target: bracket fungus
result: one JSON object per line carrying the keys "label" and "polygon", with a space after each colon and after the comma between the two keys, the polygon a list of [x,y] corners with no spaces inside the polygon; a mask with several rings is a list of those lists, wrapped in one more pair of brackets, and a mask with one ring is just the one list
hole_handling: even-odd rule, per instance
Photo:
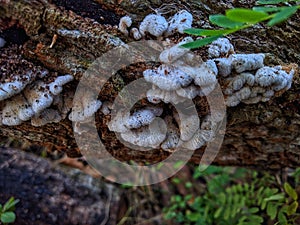
{"label": "bracket fungus", "polygon": [[234,53],[234,48],[233,46],[227,38],[219,38],[211,43],[208,49],[208,57],[211,58],[216,58],[229,55],[229,54]]}
{"label": "bracket fungus", "polygon": [[184,33],[184,30],[192,27],[193,18],[192,14],[185,10],[180,10],[182,11],[177,12],[174,16],[169,19],[168,23],[168,27],[165,33],[165,36],[169,36],[175,34],[173,33],[178,32],[182,34]]}
{"label": "bracket fungus", "polygon": [[183,34],[184,30],[192,27],[193,18],[192,14],[185,10],[181,10],[171,17],[167,21],[165,17],[156,12],[156,14],[150,14],[146,16],[140,24],[138,28],[131,28],[129,34],[128,30],[132,24],[132,20],[129,16],[125,16],[120,19],[118,29],[126,36],[130,35],[136,40],[140,40],[141,38],[146,36],[146,32],[156,37],[169,36],[174,34],[177,32]]}
{"label": "bracket fungus", "polygon": [[165,138],[166,134],[166,128],[165,124],[160,122],[158,117],[162,114],[163,110],[158,107],[146,107],[146,108],[138,110],[131,115],[130,113],[123,110],[119,110],[115,116],[112,116],[112,118],[108,125],[109,130],[119,133],[123,140],[132,144],[144,147],[157,147],[162,143]]}
{"label": "bracket fungus", "polygon": [[288,90],[291,86],[294,74],[295,74],[295,69],[286,70],[281,66],[273,66],[273,67],[264,65],[265,54],[261,53],[249,54],[233,54],[234,51],[227,39],[221,38],[211,44],[208,50],[210,57],[218,57],[221,55],[222,43],[227,46],[226,50],[230,49],[227,53],[224,49],[223,53],[226,53],[223,58],[213,58],[218,68],[218,74],[221,75],[220,79],[223,79],[225,84],[224,87],[223,92],[225,96],[227,106],[231,107],[236,106],[241,102],[248,104],[255,104],[259,102],[265,102],[270,100],[274,96],[280,94],[284,91]]}
{"label": "bracket fungus", "polygon": [[[20,93],[4,101],[4,105],[1,111],[2,115],[2,124],[10,126],[20,125],[23,122],[29,120],[34,117],[36,118],[46,116],[44,112],[53,102],[55,96],[61,93],[63,85],[73,80],[73,76],[68,75],[57,77],[53,82],[47,83],[40,80],[34,82],[26,86],[26,88]],[[44,120],[44,122],[31,122],[35,125],[39,124],[43,125],[48,122],[52,122],[49,120]],[[56,118],[62,118],[57,116],[56,117],[55,121],[59,120]]]}
{"label": "bracket fungus", "polygon": [[102,105],[101,101],[95,98],[94,93],[84,88],[80,88],[82,89],[79,89],[76,98],[73,99],[73,106],[72,111],[69,115],[69,119],[74,122],[82,122],[89,121],[93,115],[94,113],[98,111]]}
{"label": "bracket fungus", "polygon": [[152,14],[148,14],[141,23],[139,27],[139,31],[143,37],[144,36],[145,36],[147,32],[156,37],[158,37],[162,36],[165,31],[166,31],[168,27],[168,23],[164,17],[160,15]]}
{"label": "bracket fungus", "polygon": [[129,16],[125,16],[121,18],[119,23],[118,28],[125,36],[128,36],[129,32],[128,33],[128,29],[132,24],[132,20]]}

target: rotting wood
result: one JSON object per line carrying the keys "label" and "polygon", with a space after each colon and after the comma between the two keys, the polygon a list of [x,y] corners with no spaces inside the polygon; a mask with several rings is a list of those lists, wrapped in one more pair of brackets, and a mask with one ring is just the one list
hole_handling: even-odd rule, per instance
{"label": "rotting wood", "polygon": [[[79,79],[93,61],[107,51],[123,42],[127,44],[130,40],[123,36],[114,26],[95,23],[91,19],[82,17],[71,11],[64,10],[45,0],[25,1],[27,0],[15,1],[0,0],[0,18],[8,18],[19,26],[24,28],[30,40],[23,45],[23,54],[29,60],[43,64],[47,68],[62,73],[69,73],[75,76],[76,81],[66,86],[64,93],[74,90]],[[300,165],[300,78],[296,77],[292,87],[289,91],[269,102],[252,105],[241,105],[228,109],[227,129],[222,148],[214,162],[221,165],[256,166],[270,168],[280,168],[284,166],[295,167]],[[300,16],[298,12],[290,21],[273,28],[265,27],[248,29],[229,37],[238,51],[246,53],[265,52],[270,53],[269,63],[293,63],[300,64],[300,46],[296,44],[300,42]],[[0,136],[10,136],[46,146],[53,149],[65,152],[69,155],[75,157],[80,155],[74,139],[71,122],[67,119],[57,124],[49,124],[42,127],[32,127],[28,122],[16,127],[1,127]],[[142,162],[159,162],[169,154],[158,150],[147,153],[135,151],[131,151],[118,142],[115,137],[108,132],[105,122],[109,119],[99,112],[95,115],[104,119],[96,122],[104,143],[109,143],[111,153],[122,161],[136,160]],[[187,1],[186,7],[175,1],[174,4],[179,8],[190,8],[196,20],[195,25],[208,25],[208,14],[223,13],[226,7],[247,7],[252,6],[254,1],[247,1],[243,4],[232,1]],[[62,36],[61,29],[81,31],[81,36],[77,39],[71,36]],[[109,84],[103,92],[106,101],[118,92]],[[117,16],[118,12],[123,15],[128,6],[121,6],[131,1],[121,1],[115,9]],[[99,1],[103,7],[113,9],[112,5],[117,3],[110,1]],[[194,154],[192,161],[198,162],[201,155],[201,149]],[[58,37],[56,43],[50,48],[52,38],[56,33]],[[135,75],[140,76],[142,71],[136,68]],[[205,48],[196,52],[203,56]],[[162,3],[156,2],[153,7],[160,5]],[[139,19],[139,12],[136,8],[136,14]],[[154,4],[147,0],[147,4]]]}

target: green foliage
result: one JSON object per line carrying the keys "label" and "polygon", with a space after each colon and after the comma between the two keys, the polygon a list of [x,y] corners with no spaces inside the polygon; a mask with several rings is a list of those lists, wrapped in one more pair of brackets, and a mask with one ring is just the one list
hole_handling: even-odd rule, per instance
{"label": "green foliage", "polygon": [[297,2],[294,0],[261,0],[256,3],[262,6],[254,7],[251,9],[237,8],[226,10],[225,15],[210,15],[209,19],[211,23],[222,28],[214,30],[204,29],[197,29],[193,28],[185,30],[185,33],[198,36],[204,36],[205,38],[191,42],[181,46],[191,49],[201,47],[208,44],[221,37],[255,25],[256,24],[261,22],[268,21],[267,26],[273,26],[286,20],[296,13],[300,6],[300,5],[292,5],[280,7],[275,5],[291,2]]}
{"label": "green foliage", "polygon": [[[275,177],[267,173],[259,176],[257,172],[244,169],[239,169],[235,170],[229,167],[222,167],[210,166],[204,171],[196,170],[193,176],[194,182],[200,179],[206,181],[206,189],[200,196],[186,195],[188,196],[174,195],[171,199],[171,203],[169,207],[164,208],[164,215],[165,219],[182,224],[208,224],[206,225],[214,224],[227,225],[236,224],[240,225],[261,224],[266,224],[268,220],[279,225],[284,225],[295,224],[294,221],[300,217],[297,213],[298,205],[298,195],[295,189],[288,183],[284,183],[283,188],[277,185]],[[179,184],[180,180],[173,178],[173,182]],[[189,188],[193,187],[189,183]]]}
{"label": "green foliage", "polygon": [[0,224],[4,224],[13,223],[15,221],[16,217],[15,213],[13,211],[15,210],[15,206],[19,201],[17,198],[15,201],[14,197],[12,197],[2,206],[0,203]]}

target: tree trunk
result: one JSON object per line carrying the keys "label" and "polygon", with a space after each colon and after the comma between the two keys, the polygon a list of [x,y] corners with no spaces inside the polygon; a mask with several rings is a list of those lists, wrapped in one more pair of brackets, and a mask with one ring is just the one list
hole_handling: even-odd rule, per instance
{"label": "tree trunk", "polygon": [[[162,1],[157,0],[139,1],[114,1],[110,0],[84,1],[84,5],[78,3],[81,1],[68,1],[48,0],[0,0],[0,29],[4,33],[12,27],[23,27],[29,39],[19,49],[10,45],[1,50],[17,55],[21,55],[36,67],[40,65],[52,71],[50,75],[57,76],[56,72],[62,74],[72,74],[76,79],[65,86],[62,95],[63,99],[72,97],[79,81],[83,74],[97,57],[123,43],[129,43],[132,39],[123,35],[116,27],[121,16],[128,14],[134,19],[135,23],[142,20],[143,16],[152,11],[149,7],[156,8],[162,5]],[[214,160],[215,164],[223,165],[252,166],[274,169],[300,166],[300,78],[295,74],[292,87],[280,96],[273,98],[268,102],[249,105],[243,104],[227,108],[227,124],[225,137],[221,148]],[[300,64],[300,16],[299,12],[288,21],[275,27],[269,27],[261,25],[239,32],[229,37],[237,52],[244,53],[257,53],[261,52],[270,54],[269,64]],[[42,126],[33,126],[28,121],[16,126],[1,126],[0,136],[7,136],[44,146],[53,151],[58,150],[66,153],[72,157],[80,157],[80,150],[77,146],[73,133],[72,123],[67,117],[58,123],[49,123]],[[120,143],[108,129],[106,123],[111,117],[98,111],[95,116],[98,131],[102,141],[113,156],[123,161],[150,162],[158,162],[167,157],[169,153],[159,149],[149,152],[132,150]],[[226,9],[236,7],[244,7],[249,8],[255,5],[255,1],[191,1],[165,1],[173,15],[178,9],[186,9],[193,13],[194,20],[193,27],[209,27],[208,16],[212,14],[224,13]],[[143,65],[133,70],[126,68],[107,84],[101,91],[101,101],[112,101],[124,84],[142,76]],[[61,29],[76,30],[86,34],[79,37],[62,34]],[[200,162],[204,147],[196,151],[191,159],[194,163]],[[207,47],[195,51],[205,59]],[[4,62],[10,56],[6,54],[1,56]],[[197,110],[204,101],[200,99],[197,103]],[[207,109],[203,109],[200,113],[207,113]],[[179,37],[175,35],[171,40]],[[8,63],[7,67],[14,66]],[[6,68],[11,71],[15,68]],[[223,91],[225,86],[221,85]]]}

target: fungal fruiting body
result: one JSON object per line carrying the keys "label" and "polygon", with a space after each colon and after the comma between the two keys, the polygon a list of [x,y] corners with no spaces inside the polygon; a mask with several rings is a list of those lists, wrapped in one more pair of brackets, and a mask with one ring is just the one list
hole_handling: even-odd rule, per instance
{"label": "fungal fruiting body", "polygon": [[121,134],[121,136],[125,141],[138,146],[155,148],[159,146],[164,140],[166,136],[166,128],[165,123],[161,123],[160,119],[155,119],[149,126],[145,127],[141,127],[140,129],[136,130],[130,130]]}
{"label": "fungal fruiting body", "polygon": [[[53,102],[54,96],[55,96],[61,93],[63,85],[73,80],[73,76],[68,75],[57,77],[52,83],[46,83],[42,81],[36,81],[31,84],[27,85],[25,89],[20,93],[5,101],[2,110],[2,124],[12,126],[19,125],[23,122],[35,117],[35,121],[39,118],[45,117],[48,113],[44,112]],[[33,124],[45,124],[47,121],[51,123],[50,114],[47,119],[42,122],[33,122]],[[56,120],[52,117],[54,121],[58,121],[59,116],[55,116]]]}
{"label": "fungal fruiting body", "polygon": [[229,55],[229,54],[234,53],[234,48],[232,44],[231,44],[227,38],[219,38],[211,43],[208,49],[208,56],[211,58],[216,58]]}
{"label": "fungal fruiting body", "polygon": [[132,20],[129,16],[125,16],[121,18],[119,24],[118,29],[126,36],[128,36],[129,32],[128,33],[128,29],[132,24]]}
{"label": "fungal fruiting body", "polygon": [[162,115],[163,109],[156,107],[146,107],[146,108],[138,110],[131,115],[130,113],[123,110],[119,110],[116,115],[112,117],[111,121],[107,124],[110,131],[118,132],[124,141],[125,141],[138,146],[149,147],[155,147],[159,146],[165,138],[166,134],[166,128],[164,124],[160,122],[158,116]]}
{"label": "fungal fruiting body", "polygon": [[187,37],[185,38],[177,44],[161,52],[159,58],[162,63],[169,64],[174,62],[179,59],[179,58],[183,56],[188,52],[189,52],[189,49],[181,47],[181,45],[194,41],[193,40],[191,37]]}
{"label": "fungal fruiting body", "polygon": [[188,29],[192,27],[193,18],[192,14],[185,10],[180,10],[182,11],[177,12],[174,16],[170,18],[168,23],[168,27],[165,33],[165,36],[169,36],[174,34],[176,32],[183,34],[185,29]]}
{"label": "fungal fruiting body", "polygon": [[[235,51],[230,47],[232,46],[229,42],[222,39],[219,39],[212,43],[209,48],[209,55],[212,57],[218,57],[221,55],[226,53],[226,57],[211,59],[215,61],[218,68],[218,73],[225,82],[223,92],[225,96],[227,106],[231,107],[236,106],[241,102],[248,104],[252,104],[269,101],[277,93],[288,90],[291,86],[295,70],[285,71],[282,66],[276,66],[272,67],[264,65],[265,54],[260,53],[254,54],[230,54]],[[226,51],[221,50],[222,48],[222,44],[226,46]]]}
{"label": "fungal fruiting body", "polygon": [[31,74],[33,73],[31,72],[26,73],[28,74],[22,75],[15,75],[13,79],[11,81],[0,84],[0,101],[11,97],[19,93],[25,88],[27,84],[29,84],[32,78]]}
{"label": "fungal fruiting body", "polygon": [[135,40],[139,40],[143,37],[142,36],[139,30],[137,29],[139,28],[135,28],[135,27],[130,30],[130,34]]}
{"label": "fungal fruiting body", "polygon": [[4,47],[6,43],[5,38],[4,40],[1,36],[0,39],[0,48]]}
{"label": "fungal fruiting body", "polygon": [[74,97],[72,111],[69,115],[69,119],[74,122],[83,122],[88,121],[93,117],[94,113],[98,111],[102,105],[101,101],[97,99],[93,92],[87,90],[82,88],[78,91],[76,100]]}
{"label": "fungal fruiting body", "polygon": [[45,109],[43,112],[38,115],[35,115],[35,116],[31,118],[31,124],[34,126],[43,126],[49,123],[57,123],[61,121],[62,119],[61,115],[60,114],[57,110],[51,109]]}
{"label": "fungal fruiting body", "polygon": [[165,31],[166,31],[168,27],[168,23],[164,17],[160,15],[152,14],[148,15],[147,15],[141,23],[139,27],[139,31],[142,36],[145,36],[147,32],[156,37],[158,37],[162,36]]}
{"label": "fungal fruiting body", "polygon": [[173,117],[169,115],[164,118],[165,124],[166,122],[167,128],[166,139],[162,142],[161,147],[163,149],[167,151],[171,151],[177,148],[180,144],[180,133],[178,128],[173,121]]}
{"label": "fungal fruiting body", "polygon": [[160,88],[160,89],[168,91],[175,90],[188,85],[192,82],[192,77],[187,74],[176,67],[175,66],[163,64],[156,69],[154,70],[145,70],[143,74],[146,81],[150,82]]}

